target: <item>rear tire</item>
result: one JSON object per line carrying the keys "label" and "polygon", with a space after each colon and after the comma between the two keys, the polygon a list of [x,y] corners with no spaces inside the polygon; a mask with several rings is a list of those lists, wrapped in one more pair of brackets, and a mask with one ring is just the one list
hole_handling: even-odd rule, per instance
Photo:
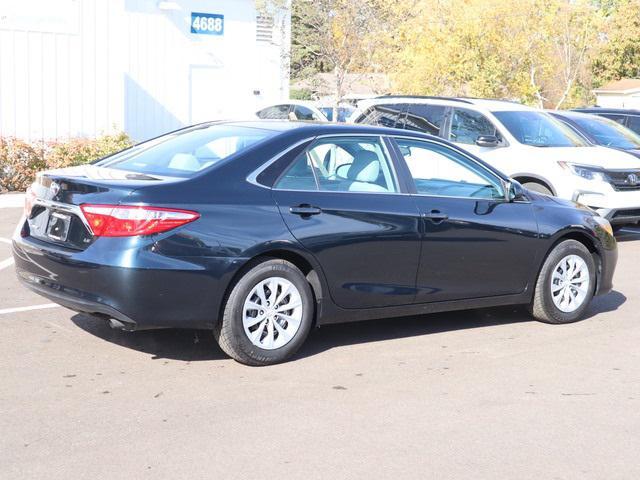
{"label": "rear tire", "polygon": [[292,356],[304,342],[312,325],[314,312],[313,295],[310,286],[302,272],[293,264],[284,260],[273,259],[261,262],[246,272],[233,287],[225,304],[223,316],[214,329],[214,335],[222,350],[240,363],[255,366],[269,365],[282,362]]}
{"label": "rear tire", "polygon": [[552,192],[549,188],[542,184],[537,182],[529,182],[521,184],[523,187],[529,190],[539,193],[551,196],[553,196]]}
{"label": "rear tire", "polygon": [[595,263],[591,254],[583,244],[574,240],[567,240],[558,244],[549,254],[542,267],[537,280],[533,300],[529,309],[534,318],[542,322],[554,324],[561,324],[574,322],[581,319],[593,296],[596,284]]}

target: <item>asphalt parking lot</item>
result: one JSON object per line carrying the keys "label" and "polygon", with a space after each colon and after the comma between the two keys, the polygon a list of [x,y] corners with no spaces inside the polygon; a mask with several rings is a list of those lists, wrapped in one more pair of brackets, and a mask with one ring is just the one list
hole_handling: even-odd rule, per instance
{"label": "asphalt parking lot", "polygon": [[399,478],[640,479],[640,233],[626,232],[619,237],[620,258],[613,292],[594,301],[587,319],[573,325],[553,326],[532,322],[522,308],[501,308],[331,326],[314,331],[294,361],[273,367],[251,368],[233,362],[221,352],[209,333],[174,330],[127,333],[112,330],[101,322],[51,304],[17,284],[10,260],[10,236],[21,210],[12,208],[0,211],[0,479],[143,478],[206,478],[210,479],[261,478]]}

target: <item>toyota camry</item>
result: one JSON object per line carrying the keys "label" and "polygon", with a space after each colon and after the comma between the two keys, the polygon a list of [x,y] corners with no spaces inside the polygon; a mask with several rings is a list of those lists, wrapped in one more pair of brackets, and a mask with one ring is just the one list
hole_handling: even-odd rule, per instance
{"label": "toyota camry", "polygon": [[105,319],[114,327],[126,330],[172,327],[210,329],[225,352],[243,364],[268,365],[286,360],[301,346],[312,327],[333,323],[513,304],[527,305],[533,317],[547,323],[568,323],[582,318],[593,296],[610,291],[618,251],[609,222],[587,207],[527,190],[474,156],[444,140],[416,132],[375,127],[269,121],[204,123],[155,138],[92,164],[40,173],[26,195],[25,213],[12,239],[18,278],[30,289],[68,308]]}

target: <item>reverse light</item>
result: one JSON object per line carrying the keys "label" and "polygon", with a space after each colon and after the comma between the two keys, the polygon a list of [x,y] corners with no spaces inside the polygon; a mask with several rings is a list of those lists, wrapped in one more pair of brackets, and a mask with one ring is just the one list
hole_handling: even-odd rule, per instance
{"label": "reverse light", "polygon": [[185,210],[146,206],[129,206],[84,204],[80,207],[92,231],[93,235],[107,237],[121,237],[143,235],[149,235],[164,232],[191,222],[199,218],[199,213]]}
{"label": "reverse light", "polygon": [[571,163],[569,162],[559,161],[558,163],[561,167],[582,178],[588,180],[602,181],[606,181],[606,179],[603,171],[597,167],[593,167]]}

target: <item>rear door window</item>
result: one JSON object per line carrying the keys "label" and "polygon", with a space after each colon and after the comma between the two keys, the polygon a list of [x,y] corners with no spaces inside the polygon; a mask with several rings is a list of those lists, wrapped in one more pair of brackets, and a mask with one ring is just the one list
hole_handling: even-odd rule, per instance
{"label": "rear door window", "polygon": [[447,107],[439,105],[408,104],[406,112],[404,129],[424,132],[436,136],[440,135],[444,120]]}
{"label": "rear door window", "polygon": [[402,128],[404,121],[403,117],[406,106],[405,104],[380,104],[369,108],[358,123],[363,123],[371,125],[388,127],[393,128]]}
{"label": "rear door window", "polygon": [[640,134],[640,116],[636,115],[630,115],[628,118],[627,123],[627,127],[635,132]]}
{"label": "rear door window", "polygon": [[297,120],[310,121],[321,121],[322,119],[318,114],[309,108],[305,106],[295,105],[293,109],[293,119]]}
{"label": "rear door window", "polygon": [[623,125],[625,125],[627,117],[625,115],[613,114],[597,114],[607,118],[608,118],[617,122]]}
{"label": "rear door window", "polygon": [[397,193],[397,185],[390,161],[379,137],[340,137],[338,138],[325,138],[317,141],[308,149],[297,157],[276,183],[273,188],[293,190],[317,190],[324,191]]}
{"label": "rear door window", "polygon": [[289,118],[290,105],[286,104],[284,105],[280,105],[268,107],[257,112],[257,116],[261,119],[273,119],[288,120]]}

